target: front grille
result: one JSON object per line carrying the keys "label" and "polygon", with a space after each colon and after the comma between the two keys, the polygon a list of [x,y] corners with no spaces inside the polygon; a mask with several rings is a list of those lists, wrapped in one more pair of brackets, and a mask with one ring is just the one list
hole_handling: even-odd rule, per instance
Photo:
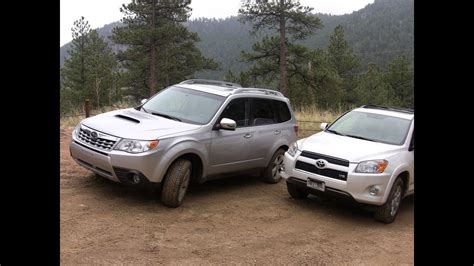
{"label": "front grille", "polygon": [[347,179],[347,172],[345,172],[333,169],[326,168],[322,169],[317,168],[315,165],[300,161],[297,161],[295,167],[297,169],[298,169],[316,174],[336,179],[346,181]]}
{"label": "front grille", "polygon": [[329,156],[311,152],[307,151],[302,151],[301,155],[300,156],[306,157],[317,160],[318,159],[323,159],[333,164],[349,167],[349,161],[344,159],[337,158]]}
{"label": "front grille", "polygon": [[[107,135],[103,133],[95,132],[95,131],[84,128],[80,128],[79,134],[78,135],[78,139],[82,142],[87,144],[95,148],[106,151],[111,151],[117,140],[115,137]],[[94,133],[99,135],[97,137],[93,137]]]}

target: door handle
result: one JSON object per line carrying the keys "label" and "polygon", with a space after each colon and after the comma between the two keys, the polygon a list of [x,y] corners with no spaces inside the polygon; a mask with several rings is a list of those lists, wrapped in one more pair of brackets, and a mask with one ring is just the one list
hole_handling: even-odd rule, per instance
{"label": "door handle", "polygon": [[251,138],[253,135],[249,133],[248,133],[244,135],[244,138]]}
{"label": "door handle", "polygon": [[280,130],[276,130],[273,132],[277,135],[278,135],[282,132]]}

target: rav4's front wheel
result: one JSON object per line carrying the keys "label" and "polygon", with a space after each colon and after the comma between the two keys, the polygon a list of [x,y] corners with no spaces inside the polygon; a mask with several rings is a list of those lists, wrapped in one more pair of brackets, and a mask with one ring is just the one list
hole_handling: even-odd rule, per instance
{"label": "rav4's front wheel", "polygon": [[188,188],[190,182],[191,176],[192,165],[190,161],[185,159],[179,159],[173,163],[167,171],[163,185],[161,197],[162,203],[167,206],[175,208],[181,205]]}
{"label": "rav4's front wheel", "polygon": [[403,181],[401,178],[397,178],[395,181],[385,204],[379,207],[374,214],[374,218],[379,221],[385,223],[392,223],[395,219],[396,215],[397,215],[403,194]]}

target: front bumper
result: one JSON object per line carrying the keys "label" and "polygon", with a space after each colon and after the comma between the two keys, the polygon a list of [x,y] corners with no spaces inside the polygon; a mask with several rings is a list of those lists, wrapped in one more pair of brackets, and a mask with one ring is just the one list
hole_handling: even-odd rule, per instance
{"label": "front bumper", "polygon": [[[361,174],[353,172],[358,164],[350,163],[349,166],[346,180],[341,180],[294,168],[300,153],[299,151],[294,157],[285,152],[283,168],[280,175],[288,182],[290,182],[303,188],[306,184],[308,178],[323,181],[326,188],[324,192],[317,191],[309,188],[305,190],[312,194],[322,194],[333,195],[349,199],[359,203],[374,205],[380,206],[384,204],[384,195],[388,193],[387,188],[390,178],[390,174],[386,173],[378,174]],[[376,196],[369,193],[369,187],[375,186],[379,190]],[[308,157],[304,159],[308,162]]]}
{"label": "front bumper", "polygon": [[[158,175],[156,174],[159,156],[154,152],[146,152],[142,154],[129,154],[125,152],[118,151],[104,152],[94,150],[73,139],[70,145],[70,153],[73,159],[80,165],[96,173],[113,181],[134,185],[144,185],[152,183],[160,183],[153,179]],[[134,175],[139,178],[134,180]]]}

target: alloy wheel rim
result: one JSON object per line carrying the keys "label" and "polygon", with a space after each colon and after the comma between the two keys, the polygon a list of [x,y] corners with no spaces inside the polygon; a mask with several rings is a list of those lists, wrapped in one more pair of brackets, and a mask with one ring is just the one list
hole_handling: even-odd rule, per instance
{"label": "alloy wheel rim", "polygon": [[281,169],[283,162],[283,155],[281,154],[275,158],[274,164],[272,170],[272,177],[274,178],[278,178],[280,174]]}
{"label": "alloy wheel rim", "polygon": [[184,197],[186,192],[189,185],[190,177],[190,172],[188,169],[184,177],[179,190],[178,201],[180,202],[182,201]]}
{"label": "alloy wheel rim", "polygon": [[401,199],[401,187],[399,184],[396,188],[395,193],[394,191],[394,196],[391,202],[391,210],[390,212],[391,216],[395,216],[396,213],[399,207]]}

